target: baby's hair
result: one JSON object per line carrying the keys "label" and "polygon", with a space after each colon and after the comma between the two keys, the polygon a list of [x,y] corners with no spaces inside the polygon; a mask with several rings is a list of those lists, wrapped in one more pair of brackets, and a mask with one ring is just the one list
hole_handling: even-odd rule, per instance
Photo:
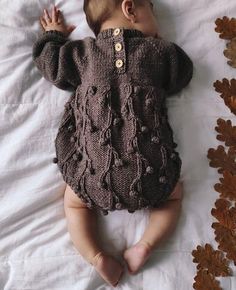
{"label": "baby's hair", "polygon": [[[123,0],[84,0],[84,4],[83,8],[85,13],[87,22],[89,26],[96,36],[99,32],[102,24],[103,23],[108,19],[109,19],[112,14],[117,7],[122,4]],[[143,2],[147,0],[133,0],[135,4],[139,5],[143,3]]]}

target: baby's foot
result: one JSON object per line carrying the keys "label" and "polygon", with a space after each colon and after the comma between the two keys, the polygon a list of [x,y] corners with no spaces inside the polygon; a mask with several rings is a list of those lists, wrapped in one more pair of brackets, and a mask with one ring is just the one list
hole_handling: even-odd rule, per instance
{"label": "baby's foot", "polygon": [[91,263],[95,268],[96,270],[104,280],[114,287],[116,287],[122,275],[124,270],[122,265],[113,257],[103,252],[99,252],[93,259],[92,263]]}
{"label": "baby's foot", "polygon": [[151,253],[151,247],[145,242],[144,242],[141,241],[129,248],[124,251],[123,256],[127,263],[129,273],[132,274],[134,274],[142,267],[149,257]]}

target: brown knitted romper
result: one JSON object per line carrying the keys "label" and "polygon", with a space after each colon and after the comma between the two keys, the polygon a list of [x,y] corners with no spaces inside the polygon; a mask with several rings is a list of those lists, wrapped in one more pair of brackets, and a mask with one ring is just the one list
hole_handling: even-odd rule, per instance
{"label": "brown knitted romper", "polygon": [[113,210],[128,209],[129,213],[142,208],[158,207],[167,200],[180,176],[182,161],[175,149],[177,145],[173,139],[173,132],[169,124],[165,99],[170,95],[178,92],[190,82],[193,72],[193,66],[192,62],[185,52],[177,45],[160,38],[146,37],[141,31],[133,29],[126,29],[121,27],[115,29],[109,28],[99,33],[96,38],[88,37],[81,40],[69,40],[61,32],[55,31],[44,32],[36,41],[33,46],[33,60],[45,78],[59,88],[73,92],[66,104],[55,141],[56,157],[53,161],[57,164],[64,180],[89,208],[95,208],[100,210],[105,214]]}

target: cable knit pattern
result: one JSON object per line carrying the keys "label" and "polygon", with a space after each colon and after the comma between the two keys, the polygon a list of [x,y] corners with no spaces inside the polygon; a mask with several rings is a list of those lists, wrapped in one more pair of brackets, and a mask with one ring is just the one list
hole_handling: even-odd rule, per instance
{"label": "cable knit pattern", "polygon": [[33,58],[36,65],[46,79],[51,82],[60,89],[72,91],[70,99],[66,102],[64,111],[55,141],[56,156],[53,160],[58,166],[64,180],[86,204],[88,208],[98,208],[104,215],[113,210],[127,209],[131,213],[138,209],[145,208],[158,207],[167,200],[180,176],[182,162],[178,153],[175,149],[177,145],[173,139],[173,132],[168,121],[165,98],[178,92],[190,82],[193,72],[193,64],[189,57],[178,45],[160,38],[146,37],[140,30],[119,28],[114,29],[110,28],[100,32],[96,38],[88,37],[81,40],[69,40],[60,32],[54,30],[42,33],[33,46]]}

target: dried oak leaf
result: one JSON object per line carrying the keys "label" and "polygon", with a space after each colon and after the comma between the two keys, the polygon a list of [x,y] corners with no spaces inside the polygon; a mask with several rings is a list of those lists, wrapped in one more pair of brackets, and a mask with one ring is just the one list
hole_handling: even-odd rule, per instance
{"label": "dried oak leaf", "polygon": [[228,63],[231,67],[236,68],[236,37],[234,38],[228,43],[226,45],[227,48],[225,49],[223,53],[225,57],[226,57],[230,60],[228,62],[227,60],[227,65]]}
{"label": "dried oak leaf", "polygon": [[236,232],[235,230],[231,230],[216,222],[217,223],[212,223],[212,228],[216,230],[214,231],[215,235],[215,239],[218,243],[218,249],[223,251],[226,253],[226,257],[234,262],[235,267],[236,265]]}
{"label": "dried oak leaf", "polygon": [[228,106],[232,113],[234,113],[236,116],[236,79],[231,79],[230,83],[226,78],[224,78],[221,83],[218,79],[213,85],[214,87],[216,92],[221,93],[221,98],[223,98],[225,105]]}
{"label": "dried oak leaf", "polygon": [[229,276],[230,274],[230,270],[228,267],[228,262],[223,256],[223,252],[222,252],[218,250],[214,250],[210,244],[205,244],[205,248],[198,245],[197,250],[193,250],[192,253],[193,257],[194,257],[193,261],[194,263],[198,263],[197,268],[198,270],[206,268],[209,272],[210,273],[215,276]]}
{"label": "dried oak leaf", "polygon": [[233,175],[228,171],[227,170],[223,172],[223,178],[221,178],[219,179],[221,183],[219,183],[215,184],[214,188],[217,192],[221,193],[220,196],[222,198],[227,198],[231,200],[232,201],[236,201],[236,175]]}
{"label": "dried oak leaf", "polygon": [[212,208],[211,212],[212,216],[213,216],[218,220],[220,224],[227,228],[231,230],[236,230],[236,209],[235,207],[231,207],[231,202],[225,199],[217,199],[215,203],[216,208]]}
{"label": "dried oak leaf", "polygon": [[222,39],[226,39],[229,40],[235,37],[236,37],[236,19],[234,18],[229,19],[227,16],[225,16],[221,19],[222,18],[217,18],[215,22],[216,26],[215,31],[218,33],[220,33],[219,37]]}
{"label": "dried oak leaf", "polygon": [[219,168],[217,172],[222,173],[226,170],[230,172],[234,175],[236,175],[236,161],[235,163],[236,157],[236,149],[233,147],[229,147],[229,149],[227,153],[222,145],[220,145],[216,148],[218,149],[210,148],[208,151],[207,155],[208,159],[210,159],[209,165],[214,168]]}
{"label": "dried oak leaf", "polygon": [[236,126],[232,126],[231,120],[225,120],[221,118],[218,118],[217,121],[217,125],[219,125],[215,127],[215,130],[219,133],[216,138],[220,141],[225,142],[225,145],[228,146],[235,146],[236,148]]}
{"label": "dried oak leaf", "polygon": [[222,290],[222,289],[219,284],[219,281],[216,280],[214,276],[209,273],[206,269],[200,269],[202,270],[198,271],[196,276],[194,277],[195,283],[193,283],[193,288],[196,290]]}

